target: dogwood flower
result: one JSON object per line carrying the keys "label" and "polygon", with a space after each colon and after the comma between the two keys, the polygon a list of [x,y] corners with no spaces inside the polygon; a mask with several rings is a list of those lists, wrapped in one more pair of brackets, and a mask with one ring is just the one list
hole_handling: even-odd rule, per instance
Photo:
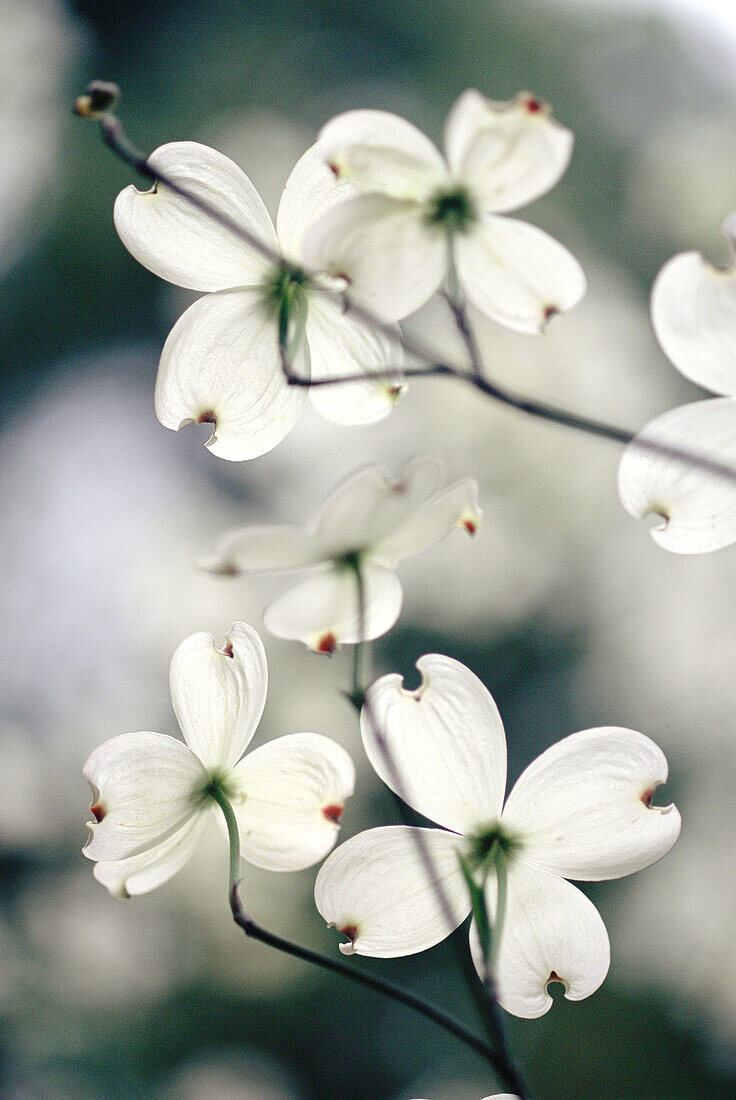
{"label": "dogwood flower", "polygon": [[552,315],[573,308],[585,294],[586,280],[580,265],[564,247],[535,226],[502,215],[523,206],[547,192],[561,178],[571,157],[573,134],[551,118],[550,107],[525,92],[510,102],[493,102],[472,89],[460,96],[449,114],[445,129],[445,158],[421,131],[395,114],[361,109],[336,116],[320,133],[318,145],[338,179],[350,182],[360,193],[335,204],[315,221],[303,240],[306,260],[318,268],[348,275],[352,294],[386,320],[398,320],[420,307],[439,288],[450,261],[470,300],[489,317],[517,331],[539,333]]}
{"label": "dogwood flower", "polygon": [[[409,461],[398,481],[392,481],[382,468],[370,465],[352,474],[328,495],[310,528],[273,525],[238,529],[224,536],[213,555],[199,562],[202,569],[231,576],[241,573],[307,569],[307,575],[285,590],[264,612],[264,624],[277,637],[303,641],[312,651],[331,654],[342,644],[354,644],[381,636],[394,625],[402,608],[402,588],[394,570],[398,561],[441,540],[455,525],[474,535],[482,516],[477,500],[477,484],[468,478],[441,489],[445,470],[438,460],[423,458]],[[363,595],[363,613],[356,574],[359,570]]]}
{"label": "dogwood flower", "polygon": [[342,311],[341,306],[314,291],[317,283],[338,287],[334,280],[307,277],[298,267],[302,239],[312,219],[345,195],[313,148],[303,155],[288,178],[279,208],[276,230],[252,182],[227,156],[195,142],[172,142],[153,151],[148,164],[213,205],[287,260],[275,264],[160,182],[145,193],[131,185],[118,195],[114,210],[115,225],[122,242],[140,263],[171,283],[206,294],[187,309],[171,331],[162,351],[155,392],[155,413],[165,427],[176,430],[191,422],[212,424],[212,435],[207,444],[214,455],[231,460],[251,459],[272,449],[288,434],[302,411],[306,391],[287,385],[279,351],[279,325],[285,314],[297,328],[304,324],[304,336],[292,356],[294,373],[309,378],[310,364],[315,378],[355,374],[357,382],[309,390],[312,403],[321,415],[340,424],[368,424],[389,414],[401,389],[400,377],[360,382],[360,375],[402,366],[401,349]]}
{"label": "dogwood flower", "polygon": [[[698,252],[677,254],[664,265],[653,284],[650,314],[659,343],[675,367],[688,379],[723,396],[684,405],[656,417],[636,438],[668,445],[736,469],[736,257],[725,270],[711,266]],[[709,552],[736,542],[736,482],[691,462],[648,452],[632,444],[625,451],[619,467],[619,495],[626,510],[639,519],[653,514],[663,521],[650,531],[657,544],[681,554]],[[732,247],[736,244],[736,211],[725,220],[722,228]]]}
{"label": "dogwood flower", "polygon": [[[471,901],[459,858],[465,857],[480,875],[491,853],[501,851],[507,873],[507,897],[495,973],[501,1005],[516,1016],[538,1017],[551,1006],[548,983],[562,981],[568,999],[582,999],[598,988],[609,968],[609,943],[605,927],[594,905],[567,879],[596,880],[615,878],[640,870],[666,854],[680,834],[680,815],[674,806],[652,806],[652,791],[667,779],[667,760],[652,741],[636,731],[612,727],[580,731],[553,745],[523,772],[503,805],[506,776],[506,746],[502,721],[490,693],[468,668],[444,655],[427,655],[417,662],[423,681],[416,691],[406,691],[399,675],[386,675],[369,688],[360,723],[367,756],[379,776],[398,794],[391,777],[402,776],[402,796],[415,810],[444,828],[420,830],[447,905],[441,906],[411,828],[400,826],[381,827],[358,834],[336,849],[321,868],[315,884],[316,905],[325,919],[349,938],[340,950],[389,958],[423,951],[443,939],[470,913]],[[485,900],[492,923],[496,912],[496,875],[491,869],[485,879]],[[471,934],[477,969],[482,972],[477,933]],[[387,751],[378,742],[376,730],[380,730]]]}
{"label": "dogwood flower", "polygon": [[172,701],[185,741],[155,732],[125,733],[105,742],[90,755],[83,770],[93,789],[92,820],[85,855],[96,862],[94,875],[114,896],[125,897],[150,891],[172,877],[190,859],[211,813],[220,814],[213,792],[218,789],[231,803],[239,826],[242,857],[257,866],[276,871],[298,870],[318,862],[334,845],[345,800],[353,792],[354,770],[349,756],[337,743],[314,733],[299,733],[275,739],[241,759],[258,726],[265,704],[267,685],[266,657],[259,635],[245,623],[234,623],[222,650],[217,650],[213,636],[204,632],[191,635],[176,650],[169,669]]}

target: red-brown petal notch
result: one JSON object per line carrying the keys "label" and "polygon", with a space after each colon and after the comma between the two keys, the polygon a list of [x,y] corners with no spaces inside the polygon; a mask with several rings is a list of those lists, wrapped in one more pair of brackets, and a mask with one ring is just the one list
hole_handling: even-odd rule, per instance
{"label": "red-brown petal notch", "polygon": [[323,807],[322,812],[326,819],[336,824],[340,824],[345,805],[337,804],[331,804]]}
{"label": "red-brown petal notch", "polygon": [[106,809],[99,803],[93,803],[90,807],[90,811],[98,824],[106,817]]}
{"label": "red-brown petal notch", "polygon": [[328,631],[319,638],[316,649],[319,653],[330,655],[335,653],[338,647],[337,640],[333,632]]}

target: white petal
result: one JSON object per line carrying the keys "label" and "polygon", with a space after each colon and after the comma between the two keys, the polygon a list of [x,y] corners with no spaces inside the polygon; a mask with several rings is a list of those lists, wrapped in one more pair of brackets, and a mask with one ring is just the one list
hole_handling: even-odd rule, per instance
{"label": "white petal", "polygon": [[169,880],[187,863],[200,839],[210,807],[203,807],[175,833],[151,849],[126,859],[97,862],[94,868],[94,877],[106,887],[113,897],[125,898],[149,892]]}
{"label": "white petal", "polygon": [[[610,948],[606,928],[594,905],[575,887],[563,879],[520,863],[513,863],[509,868],[507,905],[500,945],[496,976],[500,1003],[505,1010],[519,1017],[536,1018],[544,1014],[553,1004],[546,988],[551,980],[562,979],[568,1000],[581,1000],[595,991],[606,977],[610,963]],[[489,915],[493,914],[496,902],[495,879],[490,878],[485,889]],[[478,970],[482,972],[481,957],[476,928],[471,928],[471,947]]]}
{"label": "white petal", "polygon": [[388,631],[398,619],[402,602],[402,590],[397,577],[389,568],[371,563],[364,563],[362,567],[364,588],[364,621],[361,629],[356,578],[352,570],[344,567],[328,566],[312,573],[287,589],[271,603],[264,613],[264,623],[269,631],[277,637],[302,641],[312,651],[332,654],[340,645],[375,639]]}
{"label": "white petal", "polygon": [[[189,307],[171,331],[162,351],[155,391],[155,414],[164,426],[176,431],[189,422],[213,424],[213,434],[206,446],[218,457],[235,461],[253,458],[270,451],[288,434],[301,413],[305,399],[304,390],[286,384],[279,356],[276,319],[266,310],[261,289],[226,291],[206,296]],[[297,372],[308,377],[308,369],[301,360],[293,365]]]}
{"label": "white petal", "polygon": [[376,194],[364,194],[340,203],[316,221],[305,236],[303,249],[306,261],[313,268],[332,275],[345,277],[349,283],[349,296],[387,322],[398,321],[422,306],[439,287],[447,267],[447,239],[444,230],[427,224],[422,208],[413,202],[401,201]]}
{"label": "white petal", "polygon": [[277,219],[277,235],[282,254],[298,264],[302,258],[302,245],[305,233],[311,224],[334,205],[355,194],[354,188],[346,183],[338,181],[326,162],[318,145],[313,145],[298,161],[286,182],[280,202]]}
{"label": "white petal", "polygon": [[386,417],[394,408],[403,386],[400,370],[403,365],[403,351],[398,343],[393,343],[384,335],[355,320],[335,303],[312,293],[310,299],[306,330],[313,379],[336,378],[354,374],[358,379],[362,374],[394,370],[398,373],[378,381],[367,381],[314,388],[309,391],[312,404],[322,416],[335,423],[348,425],[374,423]]}
{"label": "white petal", "polygon": [[549,107],[526,92],[510,102],[490,101],[476,91],[470,89],[458,99],[448,117],[445,135],[447,155],[453,171],[465,182],[488,211],[502,212],[517,209],[549,191],[560,179],[570,160],[574,140],[572,132],[552,119]]}
{"label": "white petal", "polygon": [[419,505],[414,513],[398,528],[374,546],[372,553],[374,557],[389,564],[393,564],[405,557],[418,552],[442,539],[454,527],[460,527],[471,535],[475,534],[483,517],[478,502],[478,485],[473,479],[466,479],[452,485]]}
{"label": "white petal", "polygon": [[315,534],[324,550],[326,556],[337,557],[347,552],[370,548],[380,544],[411,519],[412,515],[444,479],[444,467],[440,460],[426,457],[418,457],[407,463],[398,478],[391,478],[384,468],[370,465],[351,474],[328,495],[315,520]]}
{"label": "white petal", "polygon": [[232,576],[242,573],[273,572],[297,569],[323,561],[324,557],[312,532],[303,528],[286,525],[267,525],[234,529],[219,539],[214,552],[198,561],[198,566],[206,571],[222,575]]}
{"label": "white petal", "polygon": [[521,221],[488,215],[477,224],[469,234],[458,236],[455,242],[455,252],[458,275],[471,301],[489,317],[516,331],[533,334],[542,332],[552,315],[572,309],[585,295],[586,281],[581,266],[568,250],[540,229]]}
{"label": "white petal", "polygon": [[649,738],[633,730],[608,727],[577,732],[550,747],[522,773],[509,796],[503,815],[504,826],[521,837],[520,859],[572,879],[597,880],[616,878],[640,870],[667,854],[680,833],[680,816],[675,806],[652,806],[651,800],[654,790],[667,779],[668,769],[664,754]]}
{"label": "white petal", "polygon": [[249,625],[235,622],[228,633],[224,650],[218,650],[213,635],[203,632],[194,634],[181,643],[171,660],[170,683],[173,706],[186,741],[208,769],[224,772],[237,761],[252,738],[262,715],[267,691],[267,668],[265,652],[259,636]]}
{"label": "white petal", "polygon": [[[139,262],[162,278],[181,286],[200,291],[212,291],[260,283],[266,263],[262,257],[230,231],[160,183],[151,190],[141,193],[132,185],[120,193],[114,207],[115,226],[123,243]],[[156,149],[149,159],[151,165],[214,206],[275,250],[277,246],[274,229],[263,202],[249,179],[229,158],[203,145],[192,142],[174,142]]]}
{"label": "white petal", "polygon": [[421,814],[455,832],[471,834],[499,822],[506,780],[506,747],[503,725],[495,702],[481,681],[466,666],[448,657],[431,653],[416,661],[423,681],[415,691],[404,690],[401,676],[393,674],[382,677],[367,690],[370,710],[365,706],[361,714],[361,730],[367,757],[382,780]]}
{"label": "white petal", "polygon": [[720,394],[736,396],[736,265],[724,270],[713,267],[699,254],[691,252],[676,256],[666,263],[659,273],[652,288],[651,307],[652,323],[662,348],[681,373],[698,384]]}
{"label": "white petal", "polygon": [[168,838],[198,812],[207,778],[200,762],[187,746],[175,739],[158,733],[140,732],[119,735],[102,744],[89,756],[82,773],[94,789],[91,809],[96,820],[87,824],[91,834],[83,853],[92,860],[120,860],[147,851]]}
{"label": "white petal", "polygon": [[[388,826],[360,833],[338,847],[328,858],[319,872],[315,884],[315,899],[318,910],[326,921],[348,937],[349,943],[339,945],[343,951],[386,958],[408,955],[428,949],[445,938],[468,915],[471,906],[468,889],[460,869],[459,854],[463,849],[463,839],[446,831],[426,829],[416,830],[401,826]],[[450,908],[452,923],[447,919],[422,859],[415,834],[420,834]]]}
{"label": "white petal", "polygon": [[338,116],[322,128],[318,141],[318,148],[337,176],[348,181],[356,188],[400,199],[412,199],[421,202],[447,178],[447,169],[437,148],[418,128],[399,116],[388,112],[371,110],[354,110]]}
{"label": "white petal", "polygon": [[[658,544],[671,551],[684,554],[710,552],[736,542],[736,478],[720,475],[686,461],[645,451],[631,443],[623,453],[618,473],[618,488],[621,501],[628,512],[639,519],[653,514],[664,521],[651,529],[652,536]],[[689,404],[664,413],[652,421],[638,434],[637,439],[662,444],[706,459],[736,471],[736,401],[730,398],[718,398]]]}
{"label": "white petal", "polygon": [[278,738],[254,750],[233,769],[227,782],[239,826],[242,858],[260,867],[277,871],[296,870],[310,866],[322,859],[334,845],[346,799],[353,793],[355,775],[351,759],[342,747],[328,738],[313,733],[299,733]]}

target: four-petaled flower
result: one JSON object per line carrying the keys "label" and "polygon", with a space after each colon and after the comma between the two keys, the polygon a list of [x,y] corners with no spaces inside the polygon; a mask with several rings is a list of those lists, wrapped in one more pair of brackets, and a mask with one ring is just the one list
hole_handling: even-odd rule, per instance
{"label": "four-petaled flower", "polygon": [[[551,1005],[547,984],[562,981],[568,999],[582,999],[598,987],[608,971],[610,951],[605,925],[592,903],[566,879],[595,880],[615,878],[637,871],[665,855],[680,834],[680,815],[674,806],[652,806],[652,793],[667,777],[667,761],[654,743],[639,732],[613,727],[581,731],[552,746],[523,772],[503,805],[506,777],[506,746],[502,721],[491,695],[477,677],[460,663],[442,655],[427,655],[418,661],[423,683],[417,691],[404,690],[400,675],[386,675],[369,688],[360,723],[367,755],[379,776],[417,811],[445,828],[420,830],[448,906],[441,906],[411,828],[400,826],[381,827],[358,834],[334,851],[316,876],[315,897],[320,913],[350,939],[340,949],[380,957],[400,956],[424,950],[446,937],[470,912],[469,890],[460,865],[461,854],[480,872],[486,870],[485,898],[490,919],[494,921],[497,879],[487,859],[500,849],[507,871],[508,892],[495,974],[500,1004],[515,1016],[540,1017]],[[481,971],[477,932],[471,934],[476,964]],[[391,779],[401,775],[400,793]],[[380,729],[386,752],[375,736]]]}
{"label": "four-petaled flower", "polygon": [[[129,186],[116,198],[114,223],[124,245],[145,267],[174,284],[207,294],[187,309],[169,334],[162,352],[154,398],[156,415],[162,424],[174,431],[191,422],[212,424],[212,435],[207,444],[213,454],[228,460],[252,459],[272,449],[288,434],[302,411],[306,390],[287,385],[279,349],[279,325],[304,331],[293,352],[293,373],[309,378],[321,378],[400,369],[403,362],[400,346],[346,314],[340,304],[315,291],[315,283],[340,288],[333,278],[310,278],[298,267],[302,240],[311,220],[345,195],[314,148],[306,152],[296,165],[285,186],[278,213],[276,230],[252,182],[227,156],[195,142],[175,142],[156,149],[147,163],[236,221],[285,260],[273,264],[223,226],[160,183],[146,193]],[[308,392],[319,414],[340,424],[368,424],[389,414],[403,385],[399,374],[385,379],[314,388]]]}
{"label": "four-petaled flower", "polygon": [[83,854],[96,861],[94,875],[118,898],[144,893],[165,882],[185,864],[195,848],[210,813],[221,814],[212,794],[216,788],[231,802],[239,826],[242,857],[257,866],[276,871],[298,870],[318,862],[334,845],[345,800],[353,792],[354,770],[349,756],[337,743],[314,733],[299,733],[275,739],[240,759],[256,731],[266,700],[267,666],[262,642],[252,627],[235,622],[221,651],[210,634],[194,633],[179,646],[171,661],[170,682],[173,706],[186,742],[159,733],[141,732],[118,735],[97,748],[88,759],[83,771],[93,788],[91,835]]}
{"label": "four-petaled flower", "polygon": [[573,308],[585,294],[586,281],[579,263],[562,245],[533,225],[501,216],[543,195],[559,180],[568,165],[573,145],[572,133],[552,119],[549,107],[525,92],[509,103],[493,102],[472,89],[461,96],[450,112],[445,129],[446,160],[422,132],[400,117],[383,111],[355,110],[336,117],[323,128],[317,145],[339,179],[348,181],[361,193],[342,200],[316,219],[304,239],[304,256],[315,268],[347,274],[352,295],[387,320],[398,320],[420,307],[439,287],[451,263],[471,302],[493,319],[519,332],[539,333],[553,314]]}
{"label": "four-petaled flower", "polygon": [[[308,575],[287,589],[266,610],[263,623],[277,636],[302,641],[315,652],[333,653],[340,644],[353,644],[378,637],[393,627],[401,611],[402,589],[394,570],[398,561],[437,542],[456,525],[474,535],[482,516],[477,499],[477,483],[467,478],[440,490],[444,477],[443,464],[424,457],[408,463],[398,481],[392,481],[381,467],[369,466],[353,474],[331,491],[310,528],[275,525],[238,529],[223,537],[214,554],[199,563],[210,572],[228,575],[258,571],[309,570]],[[362,615],[357,574],[359,570],[363,599]]]}
{"label": "four-petaled flower", "polygon": [[[726,270],[714,267],[695,251],[676,255],[664,265],[653,284],[651,300],[652,323],[660,345],[676,368],[689,380],[724,396],[683,405],[656,417],[636,437],[695,454],[726,467],[736,467],[736,259]],[[625,450],[619,469],[619,493],[625,508],[638,519],[653,514],[663,521],[651,529],[652,536],[663,548],[683,554],[713,551],[736,542],[736,480],[691,461],[645,451],[634,443]],[[736,244],[736,213],[732,213],[722,225],[733,252]]]}

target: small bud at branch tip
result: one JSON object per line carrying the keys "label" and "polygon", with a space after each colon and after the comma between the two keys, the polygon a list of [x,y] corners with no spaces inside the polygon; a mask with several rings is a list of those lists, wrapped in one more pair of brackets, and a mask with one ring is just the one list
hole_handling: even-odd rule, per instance
{"label": "small bud at branch tip", "polygon": [[74,113],[83,118],[96,119],[102,115],[113,110],[119,101],[120,95],[120,88],[115,83],[100,81],[93,81],[87,87],[86,92],[76,99],[73,107]]}

